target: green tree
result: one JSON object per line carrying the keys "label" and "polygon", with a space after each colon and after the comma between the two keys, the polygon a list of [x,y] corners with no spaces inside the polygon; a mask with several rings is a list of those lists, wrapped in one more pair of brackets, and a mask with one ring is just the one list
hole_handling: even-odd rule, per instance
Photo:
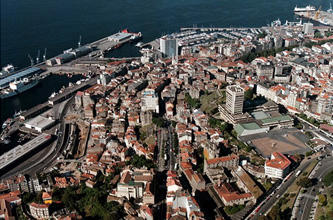
{"label": "green tree", "polygon": [[155,168],[157,166],[153,163],[154,162],[148,159],[146,159],[144,155],[139,156],[136,154],[134,154],[131,158],[131,160],[127,162],[126,161],[126,165],[129,165],[130,164],[134,166],[134,167],[141,168],[145,166],[146,167],[149,169],[151,168]]}
{"label": "green tree", "polygon": [[327,31],[326,33],[325,31],[325,37],[329,37],[332,36],[333,33],[331,31]]}
{"label": "green tree", "polygon": [[61,200],[64,204],[69,210],[74,210],[75,208],[75,203],[77,198],[77,194],[76,193],[72,187],[67,187],[62,196]]}
{"label": "green tree", "polygon": [[253,89],[248,89],[244,94],[244,98],[247,100],[252,100],[253,98]]}
{"label": "green tree", "polygon": [[306,152],[305,156],[307,157],[312,155],[313,153],[313,151],[309,151],[307,152]]}
{"label": "green tree", "polygon": [[326,206],[327,202],[326,196],[322,194],[321,193],[318,197],[318,201],[320,202],[322,206]]}
{"label": "green tree", "polygon": [[305,188],[312,186],[312,182],[311,179],[308,178],[308,177],[304,177],[302,178],[296,182],[297,185],[302,187]]}
{"label": "green tree", "polygon": [[245,148],[246,151],[249,152],[252,150],[252,147],[247,145]]}
{"label": "green tree", "polygon": [[314,36],[316,38],[323,38],[323,34],[322,36],[321,31],[320,33],[319,31],[315,33]]}
{"label": "green tree", "polygon": [[27,204],[35,200],[36,199],[35,194],[31,193],[25,193],[22,199],[23,203]]}
{"label": "green tree", "polygon": [[185,95],[185,101],[189,104],[191,108],[193,108],[197,109],[200,105],[200,103],[199,99],[192,98],[187,92]]}
{"label": "green tree", "polygon": [[263,38],[267,36],[267,33],[264,31],[263,31],[257,35],[259,39],[260,38]]}
{"label": "green tree", "polygon": [[160,127],[164,127],[165,125],[165,119],[164,121],[163,117],[154,117],[153,116],[152,121],[156,126]]}

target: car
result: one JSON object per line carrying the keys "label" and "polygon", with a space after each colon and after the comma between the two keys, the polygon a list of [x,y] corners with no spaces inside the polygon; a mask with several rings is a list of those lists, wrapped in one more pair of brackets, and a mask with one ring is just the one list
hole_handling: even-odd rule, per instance
{"label": "car", "polygon": [[279,193],[276,197],[277,198],[281,197],[280,196]]}

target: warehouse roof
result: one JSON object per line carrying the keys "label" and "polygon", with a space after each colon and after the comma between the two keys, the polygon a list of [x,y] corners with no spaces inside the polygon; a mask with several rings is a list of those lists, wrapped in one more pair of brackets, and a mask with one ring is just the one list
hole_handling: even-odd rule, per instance
{"label": "warehouse roof", "polygon": [[241,124],[237,124],[235,128],[235,130],[238,134],[242,134],[244,130],[256,130],[262,128],[259,125],[253,122],[251,123]]}
{"label": "warehouse roof", "polygon": [[47,118],[44,117],[39,115],[39,116],[36,117],[32,119],[25,123],[26,125],[30,125],[32,127],[44,128],[54,123],[55,121],[51,119]]}
{"label": "warehouse roof", "polygon": [[117,33],[113,35],[112,35],[109,37],[110,39],[120,41],[127,38],[131,36],[131,34],[127,33],[119,32],[121,33]]}

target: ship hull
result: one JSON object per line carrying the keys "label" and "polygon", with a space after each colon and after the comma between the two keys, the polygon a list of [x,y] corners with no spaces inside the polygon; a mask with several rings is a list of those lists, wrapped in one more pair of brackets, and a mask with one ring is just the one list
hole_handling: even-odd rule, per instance
{"label": "ship hull", "polygon": [[37,80],[33,81],[33,82],[26,85],[25,86],[18,89],[10,92],[11,93],[5,94],[1,94],[0,97],[2,99],[9,98],[24,92],[34,87],[39,84],[40,80]]}

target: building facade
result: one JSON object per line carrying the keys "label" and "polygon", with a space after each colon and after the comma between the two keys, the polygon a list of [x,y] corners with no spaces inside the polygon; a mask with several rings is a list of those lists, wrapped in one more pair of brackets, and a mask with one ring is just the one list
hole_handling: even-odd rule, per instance
{"label": "building facade", "polygon": [[243,113],[244,92],[244,89],[238,86],[234,85],[230,86],[229,85],[226,89],[226,110],[231,114],[239,114]]}
{"label": "building facade", "polygon": [[177,56],[178,54],[178,43],[176,38],[174,38],[167,36],[165,36],[160,38],[160,51],[163,53],[163,57],[170,57]]}
{"label": "building facade", "polygon": [[282,179],[283,178],[289,173],[289,168],[291,163],[288,158],[281,153],[279,152],[273,152],[271,155],[271,159],[265,162],[265,174],[267,177],[274,178]]}

